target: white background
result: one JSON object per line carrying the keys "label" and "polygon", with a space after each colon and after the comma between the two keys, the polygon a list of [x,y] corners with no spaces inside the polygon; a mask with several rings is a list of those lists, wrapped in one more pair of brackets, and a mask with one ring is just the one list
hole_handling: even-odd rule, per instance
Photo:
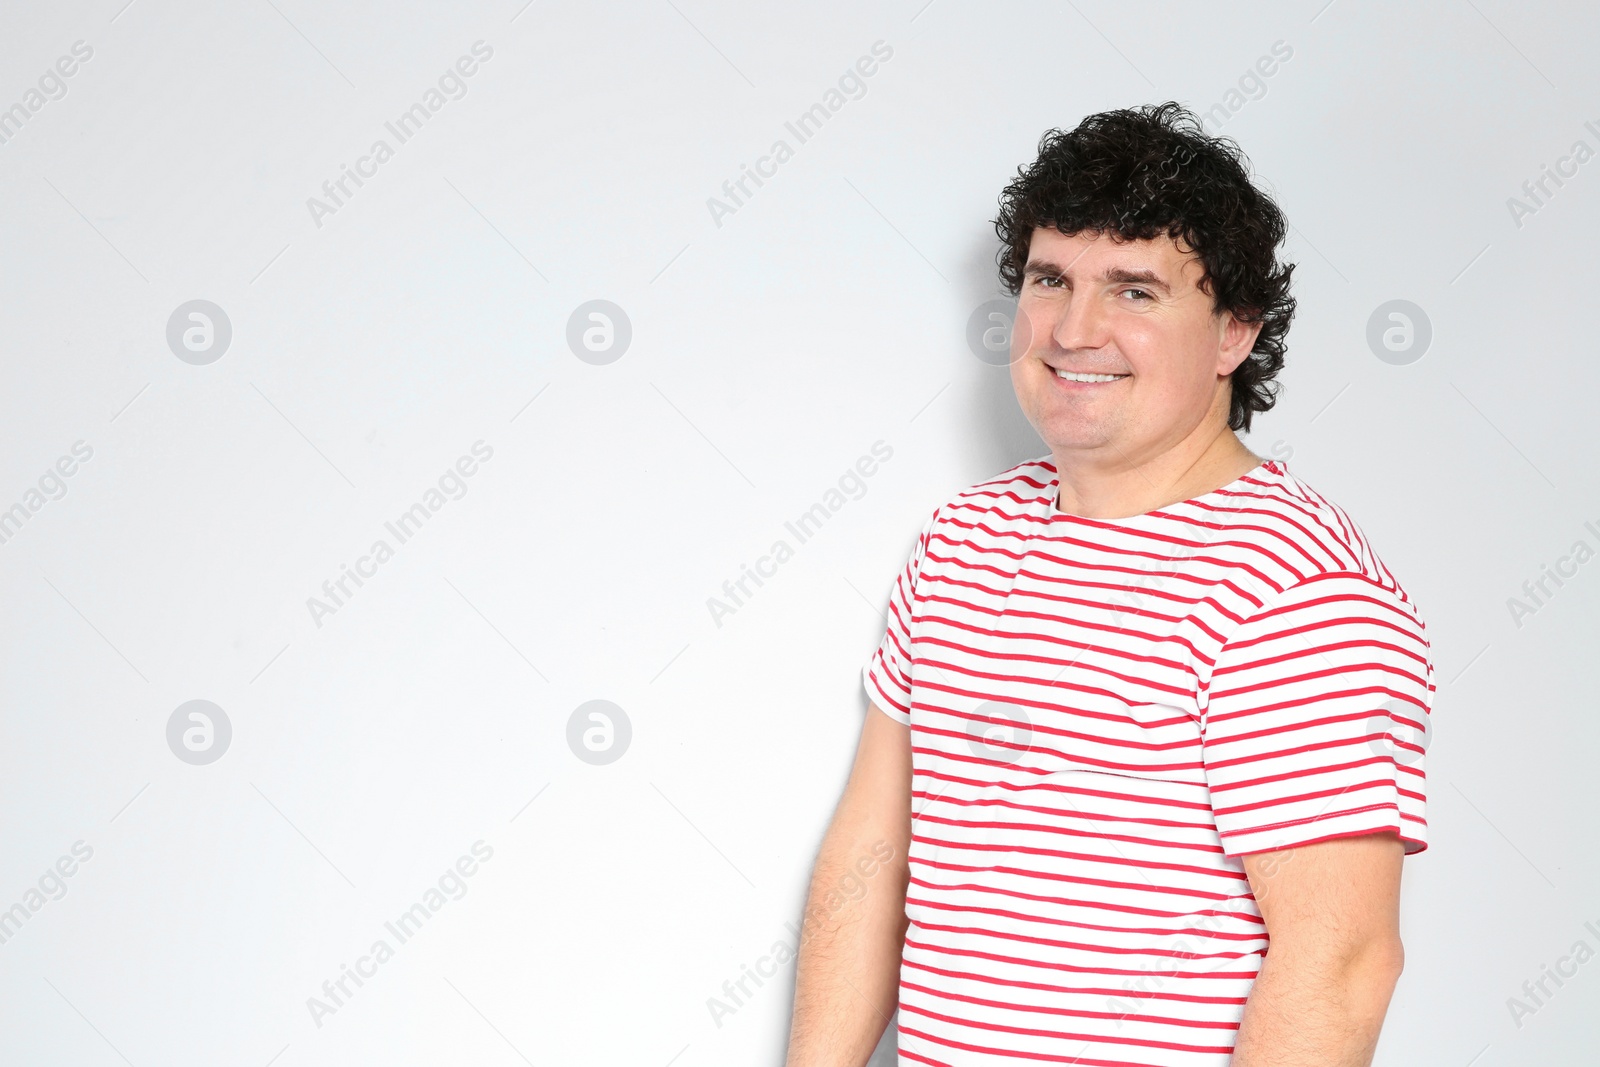
{"label": "white background", "polygon": [[[1595,703],[1600,562],[1588,562],[1519,626],[1507,604],[1580,539],[1600,550],[1594,304],[1600,161],[1590,161],[1518,226],[1506,202],[1581,139],[1600,150],[1600,18],[1590,6],[1468,0],[1385,7],[1353,1],[1231,5],[1224,16],[1177,4],[563,2],[438,4],[110,2],[7,5],[0,40],[0,108],[14,105],[80,39],[94,54],[0,149],[1,509],[12,507],[81,439],[94,453],[0,548],[0,909],[14,905],[81,839],[94,853],[0,948],[0,1060],[8,1064],[777,1064],[789,1024],[792,966],[717,1026],[706,1001],[789,934],[866,707],[858,673],[881,637],[887,593],[928,513],[961,489],[1046,450],[1018,411],[1006,373],[967,348],[967,318],[999,290],[992,223],[998,194],[1045,132],[1104,109],[1173,98],[1207,112],[1280,40],[1294,55],[1207,126],[1237,139],[1293,224],[1296,315],[1280,403],[1245,440],[1352,513],[1422,610],[1440,682],[1428,765],[1430,849],[1405,863],[1405,966],[1376,1057],[1381,1064],[1587,1064],[1600,1037],[1600,963],[1588,962],[1519,1028],[1506,1001],[1600,925]],[[320,227],[307,205],[479,39],[494,50],[466,86]],[[306,1005],[480,839],[494,857],[320,1027]],[[494,457],[334,614],[315,622],[307,605],[480,439]],[[881,439],[894,457],[720,627],[706,606]],[[1434,339],[1421,360],[1391,366],[1367,347],[1368,316],[1394,298],[1424,308]],[[193,698],[223,707],[234,734],[222,759],[193,767],[167,747],[168,717]],[[234,337],[216,362],[191,366],[167,347],[168,316],[194,298],[223,307]],[[620,760],[593,767],[567,746],[568,717],[595,698],[623,708],[633,739]],[[606,366],[579,360],[565,340],[574,309],[600,298],[626,311],[632,345]],[[881,39],[893,55],[807,144],[784,130]],[[782,136],[796,155],[719,226],[706,203]]]}

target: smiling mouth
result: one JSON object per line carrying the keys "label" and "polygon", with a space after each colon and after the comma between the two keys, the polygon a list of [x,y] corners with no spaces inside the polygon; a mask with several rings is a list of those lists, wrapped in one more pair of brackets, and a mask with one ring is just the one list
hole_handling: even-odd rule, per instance
{"label": "smiling mouth", "polygon": [[1060,370],[1054,370],[1055,376],[1062,380],[1083,383],[1103,383],[1116,381],[1132,375],[1126,374],[1107,374],[1079,373]]}

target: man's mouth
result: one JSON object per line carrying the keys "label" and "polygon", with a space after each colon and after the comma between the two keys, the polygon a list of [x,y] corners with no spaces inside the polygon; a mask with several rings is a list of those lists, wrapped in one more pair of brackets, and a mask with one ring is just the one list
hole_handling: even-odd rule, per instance
{"label": "man's mouth", "polygon": [[1113,374],[1081,373],[1054,369],[1055,375],[1060,379],[1067,381],[1086,383],[1098,383],[1115,381],[1131,376],[1128,374]]}

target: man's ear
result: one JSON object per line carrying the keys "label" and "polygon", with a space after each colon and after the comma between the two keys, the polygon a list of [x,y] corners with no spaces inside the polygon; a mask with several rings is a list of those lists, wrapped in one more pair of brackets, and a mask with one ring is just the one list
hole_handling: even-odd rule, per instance
{"label": "man's ear", "polygon": [[1263,322],[1245,323],[1230,312],[1225,312],[1220,315],[1221,322],[1219,328],[1221,332],[1218,358],[1217,373],[1220,377],[1230,375],[1251,354]]}

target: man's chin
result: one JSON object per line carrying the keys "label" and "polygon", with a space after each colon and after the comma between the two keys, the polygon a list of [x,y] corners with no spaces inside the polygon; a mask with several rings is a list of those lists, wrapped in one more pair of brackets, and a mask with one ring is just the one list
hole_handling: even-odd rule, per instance
{"label": "man's chin", "polygon": [[1063,413],[1057,410],[1042,419],[1034,420],[1034,424],[1043,439],[1053,447],[1074,448],[1087,448],[1102,447],[1115,440],[1116,435],[1103,419],[1087,418],[1077,413]]}
{"label": "man's chin", "polygon": [[1043,437],[1053,455],[1069,461],[1080,458],[1084,459],[1108,454],[1117,455],[1119,450],[1115,446],[1115,442],[1108,437],[1079,435],[1057,435]]}

